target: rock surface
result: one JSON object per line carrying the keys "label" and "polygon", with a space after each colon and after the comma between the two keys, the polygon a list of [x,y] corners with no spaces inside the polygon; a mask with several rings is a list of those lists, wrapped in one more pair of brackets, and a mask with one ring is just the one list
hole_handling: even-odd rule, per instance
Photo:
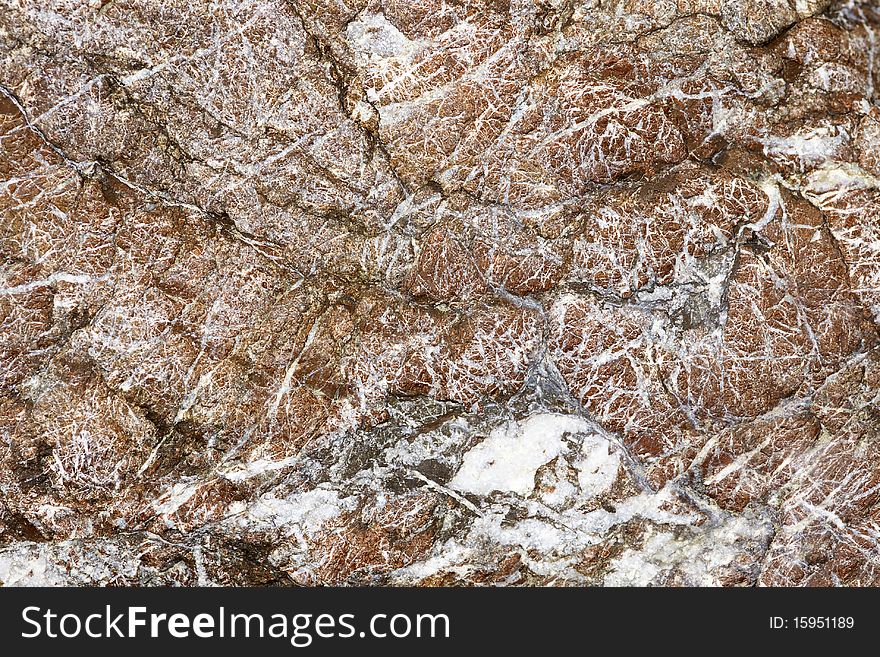
{"label": "rock surface", "polygon": [[879,585],[880,565],[880,2],[852,0],[418,0],[0,0],[0,584],[285,585]]}

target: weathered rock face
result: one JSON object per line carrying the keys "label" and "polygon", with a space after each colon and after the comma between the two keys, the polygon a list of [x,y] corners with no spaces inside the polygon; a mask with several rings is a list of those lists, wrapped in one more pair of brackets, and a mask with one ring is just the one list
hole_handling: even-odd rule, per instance
{"label": "weathered rock face", "polygon": [[775,0],[563,1],[308,0],[198,1],[0,0],[0,583],[558,585],[880,585],[880,2]]}

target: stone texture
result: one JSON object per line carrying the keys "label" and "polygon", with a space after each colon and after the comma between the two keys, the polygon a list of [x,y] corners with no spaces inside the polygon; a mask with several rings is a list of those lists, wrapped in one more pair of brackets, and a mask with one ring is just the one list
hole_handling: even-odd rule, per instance
{"label": "stone texture", "polygon": [[611,2],[548,0],[278,0],[159,2],[148,0],[0,0],[0,584],[287,585],[879,585],[880,563],[880,5],[874,0],[618,0]]}

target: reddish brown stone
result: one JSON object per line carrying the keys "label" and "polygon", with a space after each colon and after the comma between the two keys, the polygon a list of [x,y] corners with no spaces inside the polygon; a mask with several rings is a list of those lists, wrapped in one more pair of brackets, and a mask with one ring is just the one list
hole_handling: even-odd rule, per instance
{"label": "reddish brown stone", "polygon": [[291,585],[877,585],[878,579],[878,319],[880,315],[880,124],[877,2],[758,0],[624,0],[614,3],[338,0],[212,4],[135,0],[98,3],[35,1],[5,6],[0,19],[0,584]]}

